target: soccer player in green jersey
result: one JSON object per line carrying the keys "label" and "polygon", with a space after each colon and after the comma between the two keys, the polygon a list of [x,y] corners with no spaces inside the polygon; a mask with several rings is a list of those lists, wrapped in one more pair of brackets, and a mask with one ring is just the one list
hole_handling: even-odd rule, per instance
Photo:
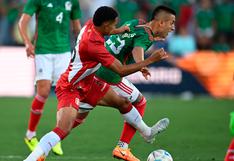
{"label": "soccer player in green jersey", "polygon": [[[141,21],[136,19],[128,21],[123,24],[129,26],[131,32],[126,32],[122,34],[112,35],[106,42],[106,47],[111,54],[115,56],[121,63],[125,64],[129,64],[142,61],[144,58],[144,53],[152,44],[155,40],[160,39],[165,39],[169,32],[173,31],[175,28],[175,11],[165,6],[159,6],[154,9],[152,16],[151,21],[145,23]],[[132,103],[143,117],[146,105],[146,100],[144,97],[134,85],[124,77],[120,77],[117,73],[103,66],[96,72],[96,77],[103,80],[109,84],[119,95],[125,97]],[[114,157],[128,161],[140,161],[132,154],[128,148],[128,145],[132,139],[136,131],[137,130],[125,121],[121,137],[117,145],[113,152]],[[147,79],[150,74],[147,68],[144,68],[141,70],[143,75]]]}
{"label": "soccer player in green jersey", "polygon": [[[70,21],[71,21],[73,31],[76,37],[77,36],[81,28],[79,19],[81,15],[80,8],[78,0],[33,0],[28,0],[24,8],[23,13],[18,24],[20,33],[24,41],[26,49],[27,56],[30,57],[35,58],[35,66],[36,74],[35,78],[37,89],[36,95],[32,102],[29,122],[28,124],[28,128],[26,133],[25,142],[31,151],[35,148],[38,142],[36,135],[36,129],[42,114],[44,105],[49,95],[50,91],[52,85],[54,85],[60,76],[60,74],[64,72],[68,66],[70,61],[71,54],[70,52],[71,48],[70,39]],[[28,24],[33,14],[36,14],[36,32],[34,41],[32,43],[26,31],[27,31]],[[61,155],[63,154],[60,143],[53,148],[53,152],[56,154]]]}

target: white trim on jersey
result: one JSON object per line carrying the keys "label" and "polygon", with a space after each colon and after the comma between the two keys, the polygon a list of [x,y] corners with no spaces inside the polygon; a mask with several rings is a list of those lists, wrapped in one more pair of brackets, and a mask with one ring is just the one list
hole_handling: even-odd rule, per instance
{"label": "white trim on jersey", "polygon": [[81,30],[77,38],[77,40],[76,44],[77,44],[75,48],[76,48],[76,52],[75,54],[74,52],[75,56],[74,54],[75,58],[73,62],[72,61],[70,65],[72,66],[71,69],[72,69],[69,73],[68,77],[68,81],[71,82],[72,78],[80,71],[81,68],[82,70],[83,65],[80,59],[80,56],[81,55],[77,54],[79,51],[79,43],[86,28],[86,26],[84,26]]}
{"label": "white trim on jersey", "polygon": [[75,54],[75,58],[74,62],[73,62],[69,65],[71,65],[71,71],[69,73],[68,77],[68,81],[71,82],[72,78],[74,78],[75,75],[82,69],[83,65],[80,59],[80,55],[75,53],[73,54]]}
{"label": "white trim on jersey", "polygon": [[74,85],[75,84],[84,78],[90,75],[95,72],[101,67],[101,63],[97,64],[94,68],[90,68],[88,69],[80,76],[79,77],[73,84]]}

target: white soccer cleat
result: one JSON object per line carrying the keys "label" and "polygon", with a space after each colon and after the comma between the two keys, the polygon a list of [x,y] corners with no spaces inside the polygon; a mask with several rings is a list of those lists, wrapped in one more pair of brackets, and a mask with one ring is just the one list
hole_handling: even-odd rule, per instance
{"label": "white soccer cleat", "polygon": [[160,133],[164,131],[168,126],[170,121],[169,120],[168,118],[164,118],[160,120],[156,123],[156,124],[151,127],[151,134],[148,136],[143,136],[146,142],[152,144],[155,140],[155,136],[156,136]]}

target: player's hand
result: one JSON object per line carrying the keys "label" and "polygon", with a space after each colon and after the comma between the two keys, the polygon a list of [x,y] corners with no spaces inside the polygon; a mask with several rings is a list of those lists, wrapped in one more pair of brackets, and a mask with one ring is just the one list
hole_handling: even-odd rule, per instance
{"label": "player's hand", "polygon": [[144,78],[147,80],[149,79],[150,76],[151,78],[151,75],[148,68],[146,67],[144,67],[140,70]]}
{"label": "player's hand", "polygon": [[149,58],[154,62],[155,62],[168,58],[168,54],[165,52],[163,48],[159,49],[153,52]]}
{"label": "player's hand", "polygon": [[127,26],[123,26],[119,28],[124,32],[129,32],[130,30],[129,26],[125,25]]}
{"label": "player's hand", "polygon": [[35,56],[35,51],[34,53],[35,49],[34,45],[31,44],[33,43],[28,43],[24,46],[26,46],[26,49],[27,57],[32,58],[36,57]]}

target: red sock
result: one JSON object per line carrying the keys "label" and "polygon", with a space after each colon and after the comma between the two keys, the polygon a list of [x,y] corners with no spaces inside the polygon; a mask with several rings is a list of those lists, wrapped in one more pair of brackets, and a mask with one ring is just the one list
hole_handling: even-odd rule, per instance
{"label": "red sock", "polygon": [[225,157],[224,161],[234,161],[234,140],[233,138],[230,144],[227,152]]}
{"label": "red sock", "polygon": [[[125,121],[124,126],[120,139],[120,141],[124,142],[128,144],[129,144],[136,132],[136,129],[126,122]],[[142,98],[139,103],[138,103],[134,105],[136,109],[137,109],[141,116],[145,115],[144,114],[145,109],[146,105],[146,100],[143,96]]]}
{"label": "red sock", "polygon": [[38,95],[36,95],[32,103],[31,108],[30,117],[28,126],[28,130],[32,131],[36,131],[37,126],[40,120],[42,112],[43,112],[43,108],[46,100],[47,99]]}
{"label": "red sock", "polygon": [[73,129],[80,125],[81,124],[86,120],[84,119],[76,119],[73,124],[72,129]]}
{"label": "red sock", "polygon": [[60,138],[62,141],[69,133],[64,131],[58,127],[56,127],[53,129],[53,133],[54,131]]}

